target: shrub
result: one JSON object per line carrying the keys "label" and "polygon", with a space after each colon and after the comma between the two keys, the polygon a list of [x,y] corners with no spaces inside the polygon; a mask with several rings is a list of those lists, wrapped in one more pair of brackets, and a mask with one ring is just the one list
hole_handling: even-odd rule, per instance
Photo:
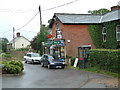
{"label": "shrub", "polygon": [[11,54],[3,54],[2,56],[6,58],[12,58]]}
{"label": "shrub", "polygon": [[73,66],[76,58],[72,58],[71,61],[71,66]]}
{"label": "shrub", "polygon": [[2,63],[4,64],[3,71],[9,74],[17,74],[21,72],[22,72],[23,68],[24,70],[23,65],[21,61],[3,61]]}
{"label": "shrub", "polygon": [[97,67],[101,69],[113,72],[118,72],[120,68],[119,69],[119,65],[120,61],[119,62],[120,54],[120,50],[116,50],[104,49],[94,49],[90,50],[89,60],[88,58],[90,67]]}

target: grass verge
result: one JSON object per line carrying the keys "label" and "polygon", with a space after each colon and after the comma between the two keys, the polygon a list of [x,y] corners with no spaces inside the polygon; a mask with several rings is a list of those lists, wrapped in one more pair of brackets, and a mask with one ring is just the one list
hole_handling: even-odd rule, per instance
{"label": "grass verge", "polygon": [[99,69],[96,67],[92,67],[84,69],[80,69],[79,67],[67,66],[67,67],[79,70],[84,71],[94,72],[97,73],[106,75],[111,76],[115,78],[120,78],[120,75],[118,73],[110,72],[105,70]]}

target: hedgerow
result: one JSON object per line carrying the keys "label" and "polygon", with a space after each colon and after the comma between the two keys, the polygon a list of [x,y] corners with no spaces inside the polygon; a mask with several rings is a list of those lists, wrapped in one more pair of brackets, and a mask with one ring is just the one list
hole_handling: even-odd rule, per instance
{"label": "hedgerow", "polygon": [[98,67],[100,69],[106,70],[112,72],[118,73],[120,69],[119,65],[120,61],[119,58],[120,60],[120,50],[106,49],[92,49],[91,48],[90,53],[88,61],[90,62],[88,62],[91,68],[92,67]]}

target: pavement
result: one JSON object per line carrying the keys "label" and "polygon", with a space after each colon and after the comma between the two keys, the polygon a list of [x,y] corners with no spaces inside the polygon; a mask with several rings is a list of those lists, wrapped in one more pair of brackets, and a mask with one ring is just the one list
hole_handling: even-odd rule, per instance
{"label": "pavement", "polygon": [[63,69],[49,69],[45,67],[41,67],[41,65],[37,64],[26,64],[24,63],[25,68],[22,74],[18,75],[3,75],[2,78],[2,88],[116,88],[117,90],[118,86],[118,82],[116,78],[116,84],[110,87],[108,83],[104,82],[106,81],[110,81],[108,80],[115,79],[113,78],[108,76],[95,73],[88,72],[84,71],[77,70],[65,67],[67,68]]}

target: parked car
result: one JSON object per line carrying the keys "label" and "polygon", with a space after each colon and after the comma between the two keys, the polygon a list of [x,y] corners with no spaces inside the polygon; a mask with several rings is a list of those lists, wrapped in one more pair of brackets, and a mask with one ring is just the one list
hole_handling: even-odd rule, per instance
{"label": "parked car", "polygon": [[50,69],[51,68],[60,68],[64,69],[65,67],[65,62],[54,56],[49,54],[44,54],[41,58],[41,65],[42,67],[46,66]]}
{"label": "parked car", "polygon": [[41,63],[40,59],[41,61],[41,56],[37,53],[26,53],[24,57],[25,63],[29,62],[32,63]]}

